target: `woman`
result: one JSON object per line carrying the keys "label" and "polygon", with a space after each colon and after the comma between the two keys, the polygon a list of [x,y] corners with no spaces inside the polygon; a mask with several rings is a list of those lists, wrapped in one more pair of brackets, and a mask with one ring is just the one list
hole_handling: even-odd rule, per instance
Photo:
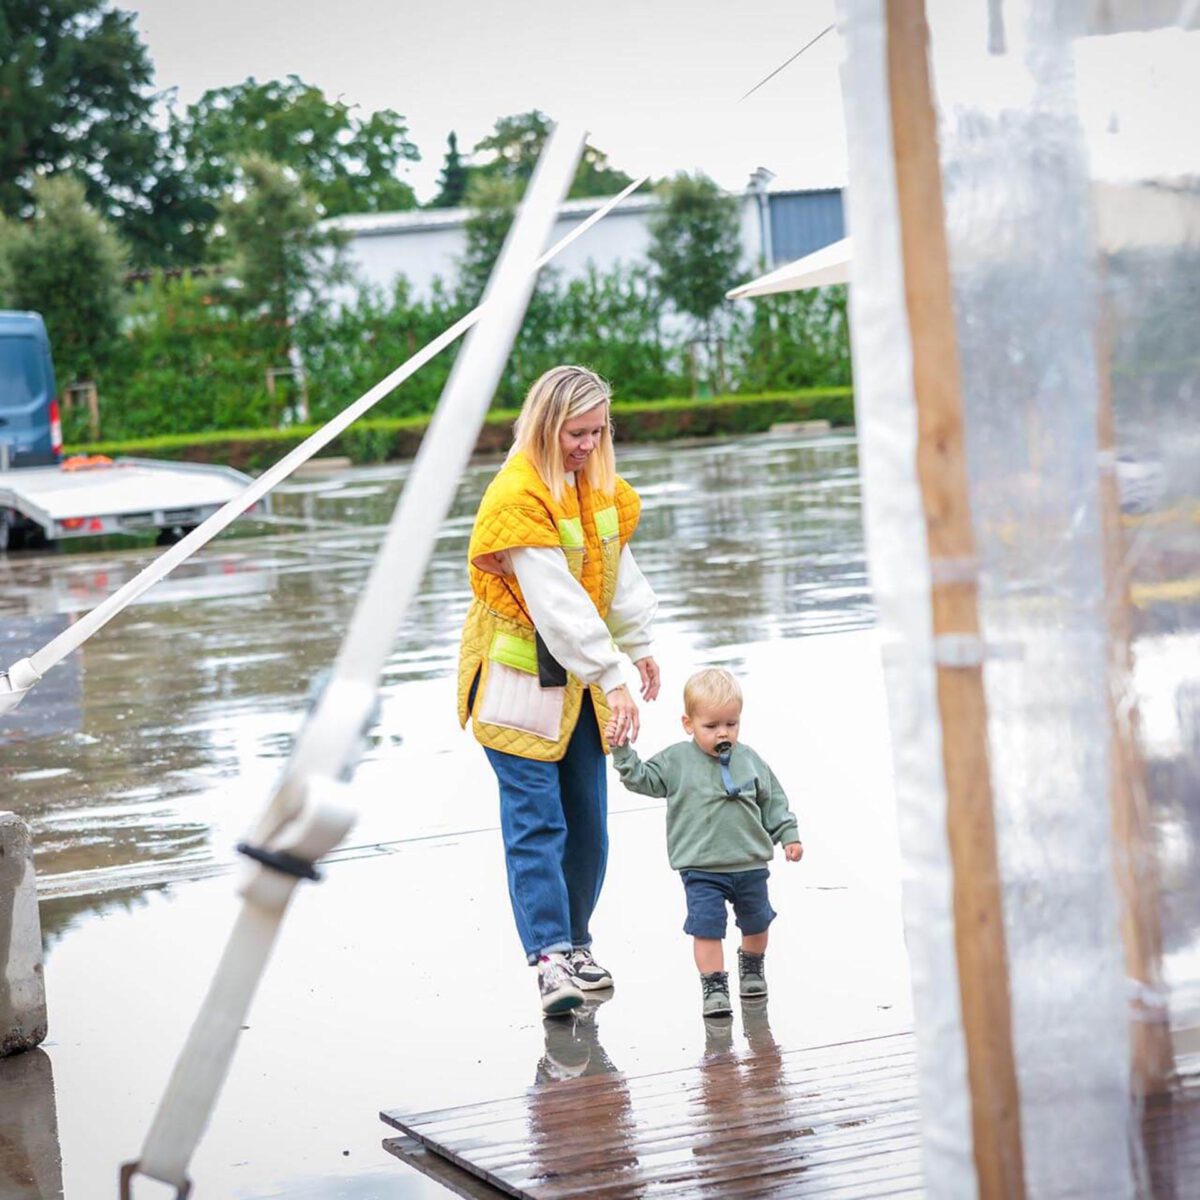
{"label": "woman", "polygon": [[566,1012],[583,1002],[582,990],[612,987],[612,976],[592,956],[589,923],[602,886],[607,858],[605,731],[611,715],[616,743],[637,736],[638,707],[621,679],[621,651],[636,663],[645,701],[659,694],[659,669],[649,651],[650,625],[657,602],[627,547],[641,510],[637,494],[615,472],[607,387],[592,371],[564,364],[545,373],[531,387],[514,428],[514,446],[480,502],[469,547],[469,572],[473,598],[462,633],[458,698],[460,723],[469,720],[498,778],[510,897],[518,931],[529,963],[537,966],[542,1007],[547,1015]]}

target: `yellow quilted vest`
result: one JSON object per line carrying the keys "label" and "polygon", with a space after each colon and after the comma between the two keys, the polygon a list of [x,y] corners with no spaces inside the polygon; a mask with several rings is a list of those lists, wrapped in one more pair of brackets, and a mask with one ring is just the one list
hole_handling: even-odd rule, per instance
{"label": "yellow quilted vest", "polygon": [[[620,551],[636,529],[641,504],[634,489],[619,478],[613,496],[594,492],[582,471],[557,502],[527,457],[519,453],[510,459],[491,482],[479,506],[468,550],[470,584],[473,597],[463,628],[458,677],[458,716],[463,727],[471,716],[474,735],[483,746],[542,762],[561,760],[580,714],[584,683],[569,673],[566,687],[543,689],[538,686],[534,632],[516,576],[504,576],[496,554],[520,547],[561,547],[572,575],[581,583],[602,617],[606,616],[615,590]],[[597,686],[590,689],[605,752],[604,730],[609,714],[605,696]],[[475,680],[479,680],[473,710],[468,713],[468,698]]]}

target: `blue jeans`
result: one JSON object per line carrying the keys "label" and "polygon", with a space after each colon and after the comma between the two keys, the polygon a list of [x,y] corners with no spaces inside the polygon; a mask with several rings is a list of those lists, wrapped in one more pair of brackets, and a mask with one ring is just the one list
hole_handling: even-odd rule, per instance
{"label": "blue jeans", "polygon": [[581,712],[562,761],[540,762],[485,748],[486,754],[499,782],[501,826],[505,847],[509,893],[519,935],[529,963],[535,964],[540,954],[591,946],[589,925],[604,879],[608,851],[606,765],[590,695],[585,691]]}

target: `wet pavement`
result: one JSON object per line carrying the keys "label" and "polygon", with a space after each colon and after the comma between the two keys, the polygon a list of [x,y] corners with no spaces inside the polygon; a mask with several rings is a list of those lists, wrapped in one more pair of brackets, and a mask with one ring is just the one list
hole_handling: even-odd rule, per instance
{"label": "wet pavement", "polygon": [[[117,1162],[135,1155],[234,917],[231,847],[263,805],[301,718],[312,677],[329,663],[407,470],[393,465],[297,481],[276,497],[271,524],[242,525],[112,623],[40,687],[46,694],[0,732],[5,801],[33,825],[41,891],[51,1032],[42,1056],[0,1074],[0,1112],[38,1111],[55,1136],[21,1139],[43,1180],[17,1195],[114,1195]],[[508,911],[493,778],[480,751],[455,723],[453,665],[467,594],[463,560],[474,507],[497,463],[473,466],[385,673],[381,719],[355,783],[363,814],[319,886],[300,889],[255,1003],[218,1111],[192,1165],[199,1197],[420,1197],[447,1194],[383,1152],[379,1109],[425,1109],[510,1095],[581,1060],[635,1074],[690,1065],[711,1051],[682,922],[682,889],[665,862],[661,806],[610,784],[611,868],[594,929],[597,953],[618,979],[616,991],[575,1035],[544,1028]],[[769,1034],[788,1049],[909,1027],[910,1019],[884,701],[863,558],[854,440],[837,435],[814,439],[762,436],[730,442],[620,449],[620,468],[643,495],[644,513],[634,550],[661,600],[657,645],[665,696],[646,710],[640,746],[647,752],[678,738],[681,683],[699,664],[726,663],[744,678],[744,738],[769,760],[792,797],[808,852],[802,864],[775,863]],[[0,652],[11,662],[98,601],[147,561],[144,549],[0,558]]]}

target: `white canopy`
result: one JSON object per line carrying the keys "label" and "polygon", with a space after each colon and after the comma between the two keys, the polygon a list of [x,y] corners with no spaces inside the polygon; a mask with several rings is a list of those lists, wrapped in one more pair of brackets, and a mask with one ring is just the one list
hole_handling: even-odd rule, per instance
{"label": "white canopy", "polygon": [[729,299],[739,299],[807,289],[833,284],[848,283],[850,278],[851,239],[847,237],[777,269],[766,275],[733,289],[726,294]]}

